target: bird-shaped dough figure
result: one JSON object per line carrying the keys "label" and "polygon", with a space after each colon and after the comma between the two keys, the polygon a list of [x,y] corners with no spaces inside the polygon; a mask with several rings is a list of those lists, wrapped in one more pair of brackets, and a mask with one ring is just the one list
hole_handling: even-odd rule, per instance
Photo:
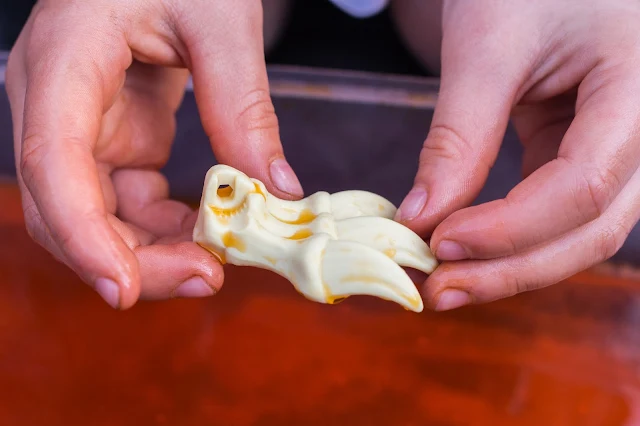
{"label": "bird-shaped dough figure", "polygon": [[423,311],[423,302],[414,284],[402,267],[411,267],[430,275],[437,266],[437,262],[426,242],[408,228],[392,219],[396,212],[396,207],[383,197],[370,192],[354,190],[334,193],[318,192],[298,201],[282,200],[269,193],[263,183],[229,166],[219,164],[210,168],[206,175],[199,213],[193,234],[193,241],[218,257],[222,263],[267,269],[284,277],[305,297],[315,302],[331,304],[352,295],[369,295],[395,302],[412,311],[419,312]]}

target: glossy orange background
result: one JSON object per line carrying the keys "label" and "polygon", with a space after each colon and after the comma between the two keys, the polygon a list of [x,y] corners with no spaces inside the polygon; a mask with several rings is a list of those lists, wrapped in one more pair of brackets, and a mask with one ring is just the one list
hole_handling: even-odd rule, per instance
{"label": "glossy orange background", "polygon": [[12,185],[0,188],[0,425],[447,425],[640,425],[640,303],[638,281],[586,272],[562,284],[494,303],[447,313],[411,313],[394,304],[365,297],[353,297],[338,305],[321,305],[305,300],[285,281],[262,271],[229,267],[223,291],[210,299],[141,302],[125,313],[111,310],[98,296],[29,239],[24,229],[17,190]]}

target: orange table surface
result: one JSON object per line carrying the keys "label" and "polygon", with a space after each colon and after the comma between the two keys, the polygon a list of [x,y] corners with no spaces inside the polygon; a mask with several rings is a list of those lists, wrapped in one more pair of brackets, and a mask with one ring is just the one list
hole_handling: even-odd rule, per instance
{"label": "orange table surface", "polygon": [[640,282],[588,271],[555,286],[489,304],[445,313],[411,313],[392,303],[358,296],[335,306],[312,303],[299,296],[290,284],[275,275],[257,269],[228,267],[224,288],[214,298],[137,303],[130,311],[114,311],[67,269],[29,239],[24,228],[18,192],[14,185],[0,186],[0,425],[405,425],[536,425],[553,426],[640,425]]}

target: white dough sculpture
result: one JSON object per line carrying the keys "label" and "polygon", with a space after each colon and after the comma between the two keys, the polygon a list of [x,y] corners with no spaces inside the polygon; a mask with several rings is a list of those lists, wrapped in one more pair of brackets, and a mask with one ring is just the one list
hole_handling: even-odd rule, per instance
{"label": "white dough sculpture", "polygon": [[409,310],[419,312],[423,311],[423,302],[414,284],[401,266],[413,268],[429,274],[436,268],[437,262],[426,243],[415,232],[392,220],[397,209],[389,201],[375,194],[363,191],[347,191],[335,193],[318,192],[298,201],[282,200],[270,194],[262,183],[227,165],[214,165],[206,174],[199,213],[193,234],[194,241],[218,257],[222,263],[262,268],[275,272],[290,281],[299,293],[311,300],[322,303],[334,303],[351,295],[370,295],[396,302]]}

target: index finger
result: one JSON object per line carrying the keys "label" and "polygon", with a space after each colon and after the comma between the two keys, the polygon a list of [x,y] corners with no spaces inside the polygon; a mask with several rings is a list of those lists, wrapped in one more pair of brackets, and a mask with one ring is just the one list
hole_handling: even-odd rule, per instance
{"label": "index finger", "polygon": [[26,63],[27,78],[20,151],[18,155],[21,176],[53,238],[74,270],[100,292],[110,294],[112,304],[125,309],[137,301],[139,290],[139,276],[136,258],[109,224],[93,152],[100,128],[101,118],[124,80],[124,72],[131,60],[126,42],[110,37],[106,40],[98,28],[73,28],[78,38],[72,38],[69,33],[61,34],[56,27],[47,39],[32,43]]}
{"label": "index finger", "polygon": [[262,23],[263,17],[261,0],[207,2],[206,7],[194,8],[190,5],[184,13],[192,18],[177,23],[181,36],[188,45],[194,84],[194,90],[204,129],[210,139],[213,151],[218,161],[235,167],[264,182],[272,193],[285,198],[299,198],[303,196],[303,190],[297,177],[285,157],[280,139],[278,121],[270,94],[264,51]]}

